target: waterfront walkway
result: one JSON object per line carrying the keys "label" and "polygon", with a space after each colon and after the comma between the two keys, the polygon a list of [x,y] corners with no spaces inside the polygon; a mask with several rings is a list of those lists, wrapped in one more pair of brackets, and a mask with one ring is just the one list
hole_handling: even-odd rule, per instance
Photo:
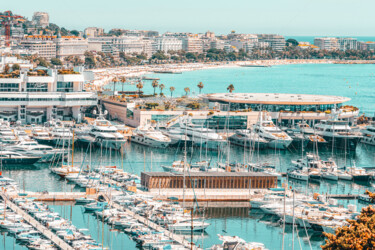
{"label": "waterfront walkway", "polygon": [[47,228],[40,223],[35,219],[19,207],[8,199],[4,193],[0,193],[0,195],[4,201],[5,201],[7,206],[14,212],[21,216],[26,221],[40,232],[47,238],[53,242],[58,247],[63,250],[75,250],[72,247]]}

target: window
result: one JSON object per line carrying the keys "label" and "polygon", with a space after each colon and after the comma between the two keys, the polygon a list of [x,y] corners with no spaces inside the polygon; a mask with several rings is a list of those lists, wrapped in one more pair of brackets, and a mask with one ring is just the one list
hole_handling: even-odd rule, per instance
{"label": "window", "polygon": [[0,83],[0,92],[18,92],[19,90],[19,84],[17,83]]}
{"label": "window", "polygon": [[57,82],[57,92],[73,92],[73,82]]}
{"label": "window", "polygon": [[47,92],[48,90],[48,83],[27,83],[27,92]]}

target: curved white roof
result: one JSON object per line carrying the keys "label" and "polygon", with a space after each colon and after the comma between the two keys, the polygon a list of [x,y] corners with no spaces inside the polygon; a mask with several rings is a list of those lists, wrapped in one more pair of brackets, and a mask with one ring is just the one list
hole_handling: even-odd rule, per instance
{"label": "curved white roof", "polygon": [[259,93],[215,93],[205,95],[204,99],[205,98],[212,102],[238,103],[257,104],[265,104],[288,105],[312,105],[333,104],[337,104],[345,102],[350,101],[350,98],[343,97],[337,96],[317,95],[299,94]]}

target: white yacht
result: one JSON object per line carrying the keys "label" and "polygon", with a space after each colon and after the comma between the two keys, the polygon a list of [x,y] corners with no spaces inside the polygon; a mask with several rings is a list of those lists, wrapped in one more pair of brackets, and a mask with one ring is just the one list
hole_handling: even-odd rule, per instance
{"label": "white yacht", "polygon": [[117,150],[119,150],[126,141],[126,137],[122,134],[118,132],[118,130],[112,123],[107,120],[101,115],[96,119],[95,119],[93,123],[89,128],[85,130],[77,131],[77,136],[80,141],[84,142],[89,143],[94,141],[98,146],[102,146],[106,148],[111,148]]}
{"label": "white yacht", "polygon": [[355,150],[358,142],[363,138],[361,132],[353,132],[347,121],[341,121],[337,119],[337,112],[332,109],[333,118],[329,120],[322,121],[314,126],[316,133],[321,136],[330,143],[332,147],[344,149],[349,150]]}
{"label": "white yacht", "polygon": [[190,137],[193,142],[194,145],[197,146],[201,147],[204,149],[213,150],[217,150],[221,146],[225,146],[227,142],[223,138],[223,137],[214,131],[210,129],[206,128],[201,125],[194,124],[186,119],[185,121],[180,121],[179,125],[180,127],[175,129],[180,131],[181,133],[185,134]]}
{"label": "white yacht", "polygon": [[233,144],[245,147],[252,147],[256,149],[261,149],[266,148],[269,142],[269,141],[259,136],[259,134],[255,133],[250,130],[236,130],[234,135],[233,133],[233,135],[229,137],[229,141]]}
{"label": "white yacht", "polygon": [[186,135],[181,130],[171,128],[162,132],[169,137],[170,137],[171,141],[171,142],[170,146],[183,147],[184,147],[186,143],[186,146],[190,146],[192,145],[192,141],[190,137]]}
{"label": "white yacht", "polygon": [[45,144],[52,144],[53,137],[52,137],[47,129],[43,127],[36,127],[32,129],[32,138],[38,142],[38,143]]}
{"label": "white yacht", "polygon": [[266,250],[266,246],[262,243],[254,242],[247,242],[237,236],[226,236],[218,235],[219,239],[223,242],[219,245],[215,245],[210,248],[212,250],[226,250],[230,249],[237,250],[246,250],[250,249],[257,250]]}
{"label": "white yacht", "polygon": [[144,145],[159,148],[164,148],[168,147],[171,142],[170,138],[159,131],[150,126],[145,126],[147,127],[139,127],[134,130],[132,135],[131,138],[132,142],[135,142]]}
{"label": "white yacht", "polygon": [[260,120],[255,124],[253,126],[254,132],[256,133],[262,138],[269,141],[268,146],[269,148],[286,149],[292,143],[292,139],[287,133],[283,131],[272,122],[271,117],[269,117],[266,113],[262,113],[260,116]]}
{"label": "white yacht", "polygon": [[[57,146],[65,146],[72,145],[73,141],[73,134],[69,128],[61,127],[55,127],[51,129],[52,143],[53,144]],[[76,141],[76,138],[74,138],[74,141]]]}
{"label": "white yacht", "polygon": [[19,141],[17,137],[15,136],[14,132],[10,127],[3,124],[0,124],[0,142],[6,144],[14,144],[18,142]]}
{"label": "white yacht", "polygon": [[64,153],[62,149],[54,149],[53,147],[45,145],[41,145],[36,142],[37,141],[30,140],[28,141],[21,141],[18,143],[14,145],[9,145],[6,149],[6,150],[13,151],[26,155],[30,156],[41,157],[40,161],[45,162],[49,162],[53,160],[53,159],[60,160],[61,160]]}
{"label": "white yacht", "polygon": [[170,224],[167,228],[173,231],[189,231],[187,232],[194,231],[204,231],[210,224],[206,222],[194,219],[192,222],[190,220],[182,221],[178,222],[174,224]]}
{"label": "white yacht", "polygon": [[363,137],[361,140],[362,143],[368,144],[374,146],[375,146],[375,121],[372,122],[362,130],[361,130]]}

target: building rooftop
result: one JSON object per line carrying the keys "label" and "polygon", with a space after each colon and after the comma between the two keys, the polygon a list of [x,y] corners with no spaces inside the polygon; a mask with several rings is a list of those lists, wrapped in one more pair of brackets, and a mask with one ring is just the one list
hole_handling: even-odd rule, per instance
{"label": "building rooftop", "polygon": [[333,104],[337,104],[345,102],[350,101],[350,98],[343,97],[337,96],[315,95],[299,94],[290,94],[268,93],[216,93],[212,94],[208,94],[203,98],[205,98],[212,102],[233,103],[261,104],[292,105],[312,105]]}
{"label": "building rooftop", "polygon": [[[238,176],[239,177],[253,176],[262,177],[271,177],[275,175],[273,175],[262,172],[191,172],[186,174],[186,178],[195,177],[234,177]],[[183,176],[183,173],[160,172],[159,172],[142,172],[143,175],[146,175],[152,177],[166,177],[179,176]]]}

